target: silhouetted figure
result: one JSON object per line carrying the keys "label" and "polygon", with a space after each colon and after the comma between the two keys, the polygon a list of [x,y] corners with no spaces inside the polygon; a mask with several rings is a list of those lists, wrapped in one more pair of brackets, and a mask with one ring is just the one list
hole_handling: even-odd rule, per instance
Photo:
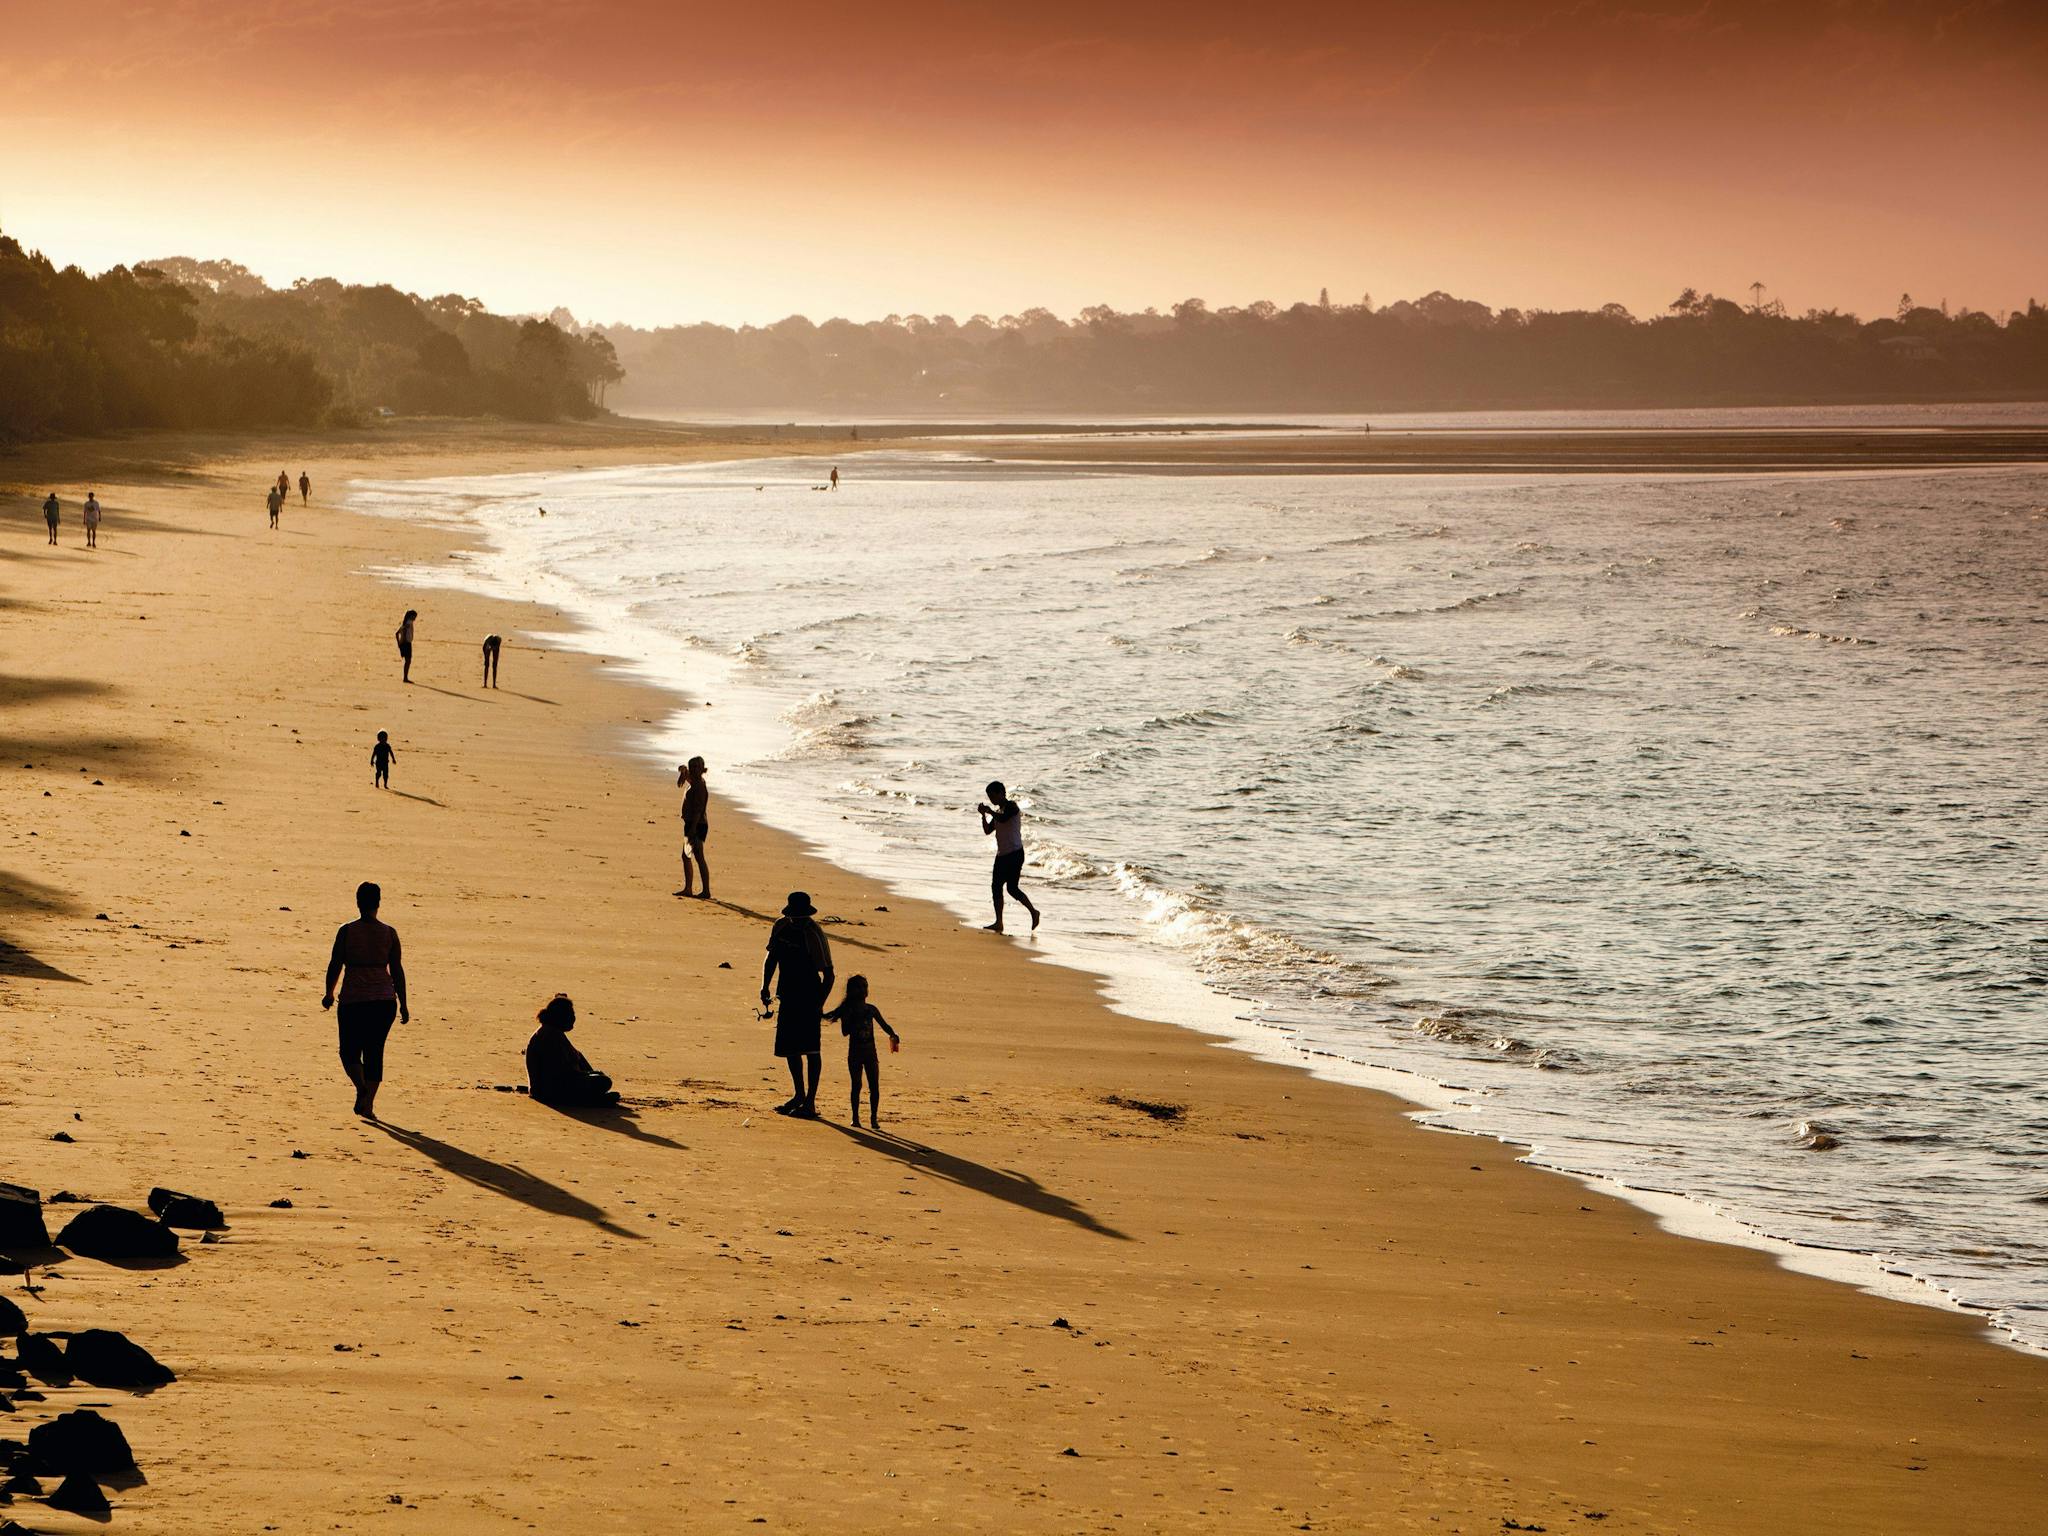
{"label": "silhouetted figure", "polygon": [[288,500],[291,484],[287,474],[284,470],[280,470],[276,483],[276,487],[281,501]]}
{"label": "silhouetted figure", "polygon": [[417,610],[408,609],[395,634],[398,650],[403,662],[402,682],[410,683],[410,669],[412,662],[415,624],[418,617]]}
{"label": "silhouetted figure", "polygon": [[992,877],[992,895],[995,918],[986,931],[1003,932],[1004,895],[1006,890],[1030,912],[1033,931],[1039,924],[1041,914],[1021,889],[1020,881],[1024,860],[1021,809],[1009,798],[1002,781],[991,781],[985,791],[994,805],[983,803],[977,806],[984,834],[996,836],[996,849]]}
{"label": "silhouetted figure", "polygon": [[97,535],[101,520],[102,509],[95,492],[89,492],[83,506],[83,522],[85,533],[85,544],[88,549],[97,549]]}
{"label": "silhouetted figure", "polygon": [[498,687],[498,672],[503,639],[497,633],[487,634],[482,643],[483,686],[493,688]]}
{"label": "silhouetted figure", "polygon": [[526,1045],[525,1058],[531,1097],[541,1103],[560,1108],[615,1106],[621,1098],[607,1075],[596,1071],[567,1037],[575,1022],[573,1002],[567,995],[558,993],[537,1015],[538,1027]]}
{"label": "silhouetted figure", "polygon": [[52,491],[42,505],[48,533],[48,543],[53,546],[58,545],[58,528],[60,512],[60,504],[57,495]]}
{"label": "silhouetted figure", "polygon": [[815,1099],[820,1077],[821,1008],[833,985],[832,961],[824,933],[812,919],[816,909],[805,892],[791,892],[782,915],[772,927],[767,946],[760,997],[765,1008],[773,980],[778,1007],[774,1054],[786,1060],[793,1086],[792,1097],[775,1112],[799,1118],[816,1118]]}
{"label": "silhouetted figure", "polygon": [[336,980],[341,979],[337,1016],[340,1054],[344,1069],[357,1090],[354,1113],[374,1120],[374,1101],[383,1077],[384,1046],[394,1020],[409,1022],[406,981],[397,931],[377,919],[382,894],[379,885],[364,881],[355,892],[360,918],[337,929],[326,974],[322,1009],[337,1007]]}
{"label": "silhouetted figure", "polygon": [[311,482],[308,473],[302,470],[298,483],[302,498],[302,505],[309,504]]}
{"label": "silhouetted figure", "polygon": [[849,1075],[851,1080],[851,1122],[856,1127],[860,1126],[859,1109],[863,1075],[869,1084],[870,1127],[879,1125],[879,1067],[874,1031],[878,1025],[890,1038],[892,1053],[900,1046],[900,1037],[868,998],[868,981],[862,974],[849,977],[841,1004],[825,1016],[838,1022],[847,1042]]}
{"label": "silhouetted figure", "polygon": [[830,471],[830,488],[835,491],[838,487],[839,481],[839,472],[836,466]]}
{"label": "silhouetted figure", "polygon": [[280,526],[280,512],[285,498],[283,493],[274,485],[268,489],[266,500],[270,528],[275,529]]}
{"label": "silhouetted figure", "polygon": [[[678,772],[678,786],[687,786],[680,813],[683,826],[684,842],[682,860],[685,886],[675,894],[709,899],[712,890],[705,853],[705,843],[708,837],[708,786],[705,779],[706,767],[702,756],[693,756]],[[701,876],[701,890],[693,890],[693,876]]]}
{"label": "silhouetted figure", "polygon": [[375,787],[388,788],[390,767],[395,755],[395,749],[390,745],[387,732],[380,730],[370,755],[373,766]]}

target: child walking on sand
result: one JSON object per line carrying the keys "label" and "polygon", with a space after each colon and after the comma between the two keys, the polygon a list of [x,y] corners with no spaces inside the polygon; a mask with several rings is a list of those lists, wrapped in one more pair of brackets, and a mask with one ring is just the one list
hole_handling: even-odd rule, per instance
{"label": "child walking on sand", "polygon": [[395,756],[395,749],[389,744],[388,732],[379,731],[370,756],[373,766],[375,787],[388,788],[390,765]]}
{"label": "child walking on sand", "polygon": [[97,549],[97,534],[101,521],[102,509],[95,492],[89,492],[83,506],[83,519],[87,549]]}
{"label": "child walking on sand", "polygon": [[868,999],[868,980],[862,975],[849,976],[841,1004],[824,1016],[838,1022],[847,1041],[849,1071],[851,1082],[851,1118],[853,1126],[860,1127],[859,1109],[863,1074],[868,1084],[871,1129],[879,1126],[879,1066],[874,1031],[877,1025],[890,1037],[892,1053],[899,1048],[901,1037]]}

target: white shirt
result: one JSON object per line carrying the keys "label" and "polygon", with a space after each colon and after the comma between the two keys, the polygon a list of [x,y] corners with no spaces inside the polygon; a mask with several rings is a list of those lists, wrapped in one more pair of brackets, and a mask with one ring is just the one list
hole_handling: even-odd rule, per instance
{"label": "white shirt", "polygon": [[1005,819],[996,822],[994,829],[997,854],[1022,852],[1022,811],[1011,802],[1011,814]]}

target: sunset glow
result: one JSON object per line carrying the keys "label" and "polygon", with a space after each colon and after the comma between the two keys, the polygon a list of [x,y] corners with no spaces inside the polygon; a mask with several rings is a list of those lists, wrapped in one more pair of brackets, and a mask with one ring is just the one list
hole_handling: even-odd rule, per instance
{"label": "sunset glow", "polygon": [[2031,184],[2048,127],[2048,23],[2030,6],[1662,4],[1241,7],[897,4],[877,13],[814,3],[719,9],[656,4],[444,3],[357,5],[178,0],[103,13],[24,0],[0,0],[0,228],[88,269],[164,254],[234,257],[277,284],[314,274],[473,294],[504,310],[567,306],[596,320],[764,322],[793,311],[858,315],[1162,306],[1196,293],[1218,304],[1450,290],[1499,305],[1660,309],[1682,285],[1740,294],[1758,279],[1788,303],[1888,312],[1901,292],[2001,312],[2040,290],[2048,207]]}

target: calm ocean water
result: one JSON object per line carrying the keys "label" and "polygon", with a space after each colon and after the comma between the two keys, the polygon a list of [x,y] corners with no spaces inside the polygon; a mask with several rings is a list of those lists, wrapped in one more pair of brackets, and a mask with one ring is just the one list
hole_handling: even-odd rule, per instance
{"label": "calm ocean water", "polygon": [[591,627],[590,646],[633,659],[689,696],[649,741],[668,762],[695,750],[711,759],[714,787],[851,861],[985,921],[987,848],[971,813],[985,779],[1005,777],[1026,807],[1046,957],[1102,971],[1132,1009],[1223,1030],[1281,1059],[1399,1070],[1433,1122],[1525,1142],[1543,1163],[1689,1199],[1791,1243],[1870,1256],[2037,1345],[2048,1342],[2048,472],[1714,478],[1221,477],[1106,473],[878,453],[840,460],[845,488],[820,494],[826,464],[781,462],[358,487],[356,504],[400,516],[463,516],[487,534],[485,551],[406,580],[453,583],[555,603]]}

